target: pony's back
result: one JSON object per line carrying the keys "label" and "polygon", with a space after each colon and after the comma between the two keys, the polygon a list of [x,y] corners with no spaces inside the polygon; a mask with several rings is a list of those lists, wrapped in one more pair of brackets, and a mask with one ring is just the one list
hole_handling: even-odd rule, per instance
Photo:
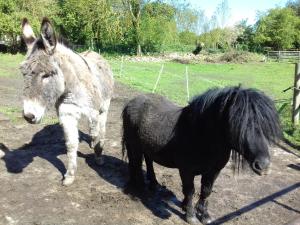
{"label": "pony's back", "polygon": [[178,119],[181,111],[181,108],[160,95],[150,94],[138,96],[128,102],[124,108],[122,113],[123,125],[123,147],[127,141],[127,143],[132,142],[137,142],[144,146],[151,146],[157,149],[153,151],[159,151],[160,147],[165,145],[171,138]]}

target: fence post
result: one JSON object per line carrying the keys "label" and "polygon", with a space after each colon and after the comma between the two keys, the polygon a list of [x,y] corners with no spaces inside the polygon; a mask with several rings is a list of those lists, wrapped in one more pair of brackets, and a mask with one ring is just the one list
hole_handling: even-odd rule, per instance
{"label": "fence post", "polygon": [[295,70],[294,87],[293,103],[292,120],[292,121],[294,125],[298,125],[299,123],[299,115],[300,97],[300,64],[298,63],[296,63],[295,66]]}
{"label": "fence post", "polygon": [[119,73],[119,77],[121,77],[123,72],[123,66],[124,60],[124,56],[122,56],[121,59],[120,69]]}
{"label": "fence post", "polygon": [[190,98],[189,93],[189,87],[188,72],[188,66],[186,66],[186,72],[185,70],[186,78],[186,82],[187,96],[187,100],[188,102]]}
{"label": "fence post", "polygon": [[152,93],[154,93],[157,87],[159,81],[162,73],[163,73],[164,65],[163,63],[159,72],[159,74],[157,78],[156,82],[153,88]]}

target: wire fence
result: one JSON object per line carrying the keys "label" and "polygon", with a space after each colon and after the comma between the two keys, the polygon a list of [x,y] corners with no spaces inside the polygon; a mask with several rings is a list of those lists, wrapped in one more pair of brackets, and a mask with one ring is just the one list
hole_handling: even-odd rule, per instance
{"label": "wire fence", "polygon": [[[282,105],[287,106],[291,101],[292,96],[291,92],[277,94],[274,94],[274,90],[270,89],[267,85],[257,85],[255,80],[250,77],[246,79],[245,76],[237,76],[236,80],[231,77],[226,77],[199,71],[199,66],[174,63],[170,62],[138,62],[126,60],[123,56],[116,59],[111,59],[110,62],[114,71],[115,76],[121,81],[143,91],[161,94],[181,104],[186,104],[192,97],[201,93],[212,87],[223,87],[241,84],[247,87],[255,87],[264,90],[275,99],[275,103],[280,108]],[[281,91],[286,87],[283,86]]]}

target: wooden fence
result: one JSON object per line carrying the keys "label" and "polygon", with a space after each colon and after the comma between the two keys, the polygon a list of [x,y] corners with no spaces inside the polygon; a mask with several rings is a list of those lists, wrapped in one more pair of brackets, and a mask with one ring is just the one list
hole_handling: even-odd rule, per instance
{"label": "wooden fence", "polygon": [[267,54],[267,59],[268,61],[272,59],[274,59],[278,61],[288,60],[289,61],[299,62],[300,60],[300,51],[268,51]]}

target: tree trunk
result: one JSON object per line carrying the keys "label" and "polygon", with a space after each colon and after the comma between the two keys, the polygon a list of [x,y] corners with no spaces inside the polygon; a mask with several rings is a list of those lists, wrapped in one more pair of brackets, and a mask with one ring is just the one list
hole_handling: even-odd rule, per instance
{"label": "tree trunk", "polygon": [[141,56],[142,54],[141,47],[140,43],[137,43],[137,56]]}

